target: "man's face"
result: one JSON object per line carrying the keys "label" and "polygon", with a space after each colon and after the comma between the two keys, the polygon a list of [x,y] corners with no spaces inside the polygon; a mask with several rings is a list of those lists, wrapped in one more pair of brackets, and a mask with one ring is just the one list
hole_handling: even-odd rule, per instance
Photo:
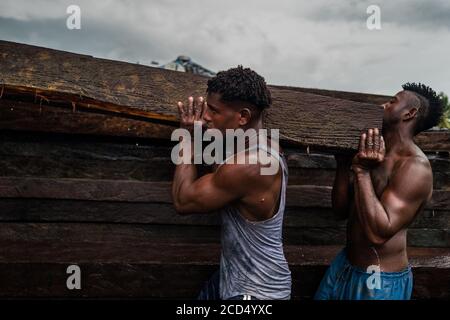
{"label": "man's face", "polygon": [[222,94],[216,93],[208,93],[207,98],[207,108],[204,114],[204,119],[209,129],[210,128],[214,128],[219,130],[225,134],[225,129],[236,129],[240,127],[240,116],[239,107],[236,103],[232,102],[224,102],[220,100]]}
{"label": "man's face", "polygon": [[400,91],[391,99],[387,102],[382,105],[384,109],[383,124],[383,128],[386,128],[402,121],[402,117],[404,113],[410,109],[412,99],[416,99],[415,98],[412,93],[405,91]]}

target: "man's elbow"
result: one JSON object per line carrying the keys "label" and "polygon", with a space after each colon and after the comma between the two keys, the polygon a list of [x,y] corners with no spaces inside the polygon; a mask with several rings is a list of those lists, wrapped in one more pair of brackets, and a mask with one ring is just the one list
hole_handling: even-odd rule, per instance
{"label": "man's elbow", "polygon": [[370,229],[366,230],[366,235],[369,242],[374,246],[379,246],[383,245],[398,233],[399,229],[389,224],[390,225],[386,225],[381,228],[374,229]]}
{"label": "man's elbow", "polygon": [[174,199],[173,204],[176,211],[179,215],[187,215],[203,213],[207,213],[209,211],[206,211],[204,206],[199,202],[194,200],[190,200],[180,201],[180,199]]}
{"label": "man's elbow", "polygon": [[174,201],[174,204],[173,202],[176,212],[180,215],[187,215],[192,213],[192,210],[190,210],[189,206],[180,202],[181,201]]}
{"label": "man's elbow", "polygon": [[179,215],[186,215],[191,213],[190,206],[190,201],[180,192],[176,192],[173,188],[172,193],[172,202],[174,207],[176,211]]}
{"label": "man's elbow", "polygon": [[388,237],[382,236],[380,235],[370,234],[367,236],[369,243],[373,246],[381,246],[385,244],[390,238]]}

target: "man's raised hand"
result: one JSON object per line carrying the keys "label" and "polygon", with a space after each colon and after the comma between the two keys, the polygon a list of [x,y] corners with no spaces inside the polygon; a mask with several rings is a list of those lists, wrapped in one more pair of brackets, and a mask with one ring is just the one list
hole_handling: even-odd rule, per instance
{"label": "man's raised hand", "polygon": [[206,101],[202,96],[195,100],[191,95],[188,99],[187,104],[183,104],[180,100],[177,104],[179,112],[180,118],[180,127],[188,130],[192,132],[194,127],[194,121],[201,121],[203,127],[204,123],[203,116],[206,109]]}
{"label": "man's raised hand", "polygon": [[384,161],[385,153],[386,153],[384,140],[377,127],[373,129],[369,129],[367,133],[363,133],[360,138],[359,147],[358,153],[354,157],[352,162],[352,166],[353,170],[361,171],[362,170],[367,171],[377,166]]}

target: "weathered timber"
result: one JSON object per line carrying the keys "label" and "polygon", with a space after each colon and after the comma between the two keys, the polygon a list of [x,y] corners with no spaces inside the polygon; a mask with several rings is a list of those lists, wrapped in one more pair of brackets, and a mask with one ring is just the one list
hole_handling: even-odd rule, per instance
{"label": "weathered timber", "polygon": [[[37,198],[83,200],[112,201],[141,202],[154,202],[171,203],[171,182],[151,181],[147,182],[128,180],[102,180],[80,179],[62,179],[23,177],[0,177],[0,198]],[[331,208],[331,186],[290,185],[287,190],[286,201],[288,206],[312,207],[327,208]],[[434,190],[432,199],[427,206],[428,209],[445,210],[450,207],[450,191],[442,190]]]}
{"label": "weathered timber", "polygon": [[[121,243],[69,243],[45,241],[41,242],[1,241],[1,245],[5,249],[0,257],[0,273],[4,275],[0,295],[4,297],[73,297],[96,298],[104,297],[195,298],[203,284],[217,268],[220,255],[220,246],[215,244],[178,244],[174,243],[160,244],[134,244],[132,250]],[[449,297],[448,284],[450,280],[450,253],[448,249],[426,248],[408,248],[415,279],[413,299],[438,298],[444,299]],[[337,246],[285,246],[285,252],[293,277],[293,299],[312,297],[328,265],[341,248]],[[83,271],[83,289],[70,291],[66,287],[67,274],[66,270],[67,266],[74,263],[80,266]],[[17,255],[17,252],[26,252],[26,255]]]}
{"label": "weathered timber", "polygon": [[[280,129],[280,138],[289,142],[295,143],[302,146],[311,146],[318,150],[332,150],[336,149],[355,150],[357,146],[361,132],[370,127],[376,127],[381,128],[380,118],[382,120],[383,109],[377,106],[344,100],[306,93],[294,92],[287,90],[272,90],[272,96],[274,100],[273,107],[267,114],[265,118],[265,123],[266,127],[271,128]],[[364,121],[360,121],[362,113],[364,116]]]}
{"label": "weathered timber", "polygon": [[[41,199],[19,199],[0,199],[0,206],[1,210],[0,221],[7,222],[75,222],[108,223],[155,224],[188,225],[199,225],[220,226],[220,215],[213,213],[206,215],[178,215],[172,204],[160,203],[140,203],[97,201]],[[284,225],[288,227],[315,228],[342,228],[346,226],[346,220],[336,220],[330,208],[318,208],[286,207]],[[427,210],[419,214],[409,228],[440,229],[450,229],[450,211]]]}
{"label": "weathered timber", "polygon": [[449,153],[450,151],[450,130],[440,130],[438,131],[427,131],[420,134],[415,137],[415,141],[422,150],[427,151],[441,151]]}
{"label": "weathered timber", "polygon": [[[15,222],[1,222],[0,239],[24,241],[37,241],[49,239],[58,239],[58,241],[69,242],[86,241],[107,243],[117,241],[128,243],[148,243],[175,241],[181,243],[220,243],[220,225],[184,224],[167,224],[117,223],[110,223],[106,222],[94,223],[79,222],[75,223],[59,222]],[[313,227],[285,226],[283,230],[283,243],[297,245],[344,245],[346,241],[346,227],[337,225],[326,227]],[[450,229],[410,228],[408,232],[408,245],[422,247],[450,247]]]}
{"label": "weathered timber", "polygon": [[0,198],[39,198],[62,199],[85,200],[117,201],[138,202],[158,202],[171,203],[170,182],[141,182],[129,180],[101,180],[79,179],[56,179],[34,178],[0,177]]}
{"label": "weathered timber", "polygon": [[[68,103],[74,111],[77,107],[99,110],[147,119],[177,122],[176,102],[190,95],[204,94],[207,78],[188,74],[122,62],[95,58],[87,56],[43,48],[3,41],[0,44],[0,71],[2,91],[5,97],[30,96],[35,97],[36,103],[40,105],[42,100],[57,103]],[[356,149],[360,132],[369,127],[381,127],[383,109],[376,105],[340,99],[294,90],[271,87],[274,102],[266,117],[267,128],[279,129],[283,139],[295,144],[329,150],[352,150]]]}
{"label": "weathered timber", "polygon": [[0,128],[18,131],[46,132],[99,135],[139,138],[147,138],[170,139],[172,133],[175,127],[168,125],[108,114],[104,114],[96,112],[74,111],[69,108],[49,106],[45,104],[38,105],[28,102],[0,99]]}
{"label": "weathered timber", "polygon": [[[127,141],[117,142],[118,138],[90,136],[86,139],[70,135],[41,134],[18,132],[1,132],[0,137],[0,176],[19,176],[57,178],[108,179],[151,181],[169,181],[173,178],[174,166],[170,159],[171,149],[174,144],[166,140],[136,140],[132,138]],[[313,153],[307,154],[297,148],[285,147],[284,151],[289,167],[289,185],[308,185],[331,186],[334,179],[336,165],[333,156]],[[434,189],[450,189],[450,158],[428,154],[434,175]]]}
{"label": "weathered timber", "polygon": [[[171,134],[176,127],[174,124],[165,124],[146,121],[130,117],[118,116],[114,114],[104,114],[96,112],[88,112],[60,107],[50,106],[46,104],[38,105],[28,102],[4,99],[0,99],[0,128],[18,131],[49,132],[58,133],[84,134],[139,138],[145,138],[170,139]],[[422,150],[431,152],[436,151],[450,151],[450,132],[443,130],[441,131],[427,131],[420,134],[414,139]],[[304,126],[302,121],[298,126]],[[287,140],[288,143],[293,141]]]}
{"label": "weathered timber", "polygon": [[380,105],[388,101],[392,98],[391,96],[363,93],[351,92],[341,91],[329,90],[314,88],[295,87],[289,86],[272,86],[281,89],[291,90],[310,93],[325,96],[341,99],[373,104]]}
{"label": "weathered timber", "polygon": [[91,137],[86,141],[82,139],[73,139],[73,136],[57,135],[30,135],[19,132],[4,134],[0,134],[0,176],[64,178],[113,179],[151,181],[170,181],[173,177],[174,166],[170,158],[171,147],[166,143],[158,144],[154,141],[146,141],[119,143],[115,141],[104,141]]}

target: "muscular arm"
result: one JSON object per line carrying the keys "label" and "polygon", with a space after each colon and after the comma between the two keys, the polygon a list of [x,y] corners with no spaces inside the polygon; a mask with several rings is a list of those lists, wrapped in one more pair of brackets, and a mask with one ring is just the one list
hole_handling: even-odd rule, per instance
{"label": "muscular arm", "polygon": [[428,199],[432,190],[432,173],[428,161],[416,157],[403,162],[397,170],[379,200],[374,189],[369,171],[365,170],[356,170],[355,179],[355,202],[357,215],[362,226],[369,241],[376,245],[381,245],[406,226],[413,220],[418,210]]}
{"label": "muscular arm", "polygon": [[197,171],[194,164],[181,164],[176,167],[172,190],[172,197],[176,209],[180,214],[201,213],[208,213],[221,208],[233,202],[242,198],[248,190],[245,188],[246,182],[255,180],[255,173],[257,168],[250,168],[256,165],[230,164],[226,164],[220,167],[216,172],[205,175],[197,179]]}
{"label": "muscular arm", "polygon": [[[194,158],[194,149],[191,137],[183,136],[180,142],[181,154],[177,154],[180,158],[176,167],[172,188],[172,197],[174,205],[177,211],[182,214],[193,213],[204,213],[211,212],[223,206],[232,201],[239,199],[242,195],[242,189],[239,183],[238,175],[242,169],[234,166],[223,165],[217,172],[205,175],[199,179],[196,166],[193,162]],[[203,122],[203,115],[205,108],[205,100],[201,97],[195,102],[193,97],[189,97],[188,104],[184,105],[181,101],[177,103],[180,115],[180,126],[187,129],[192,133],[196,130],[192,129],[197,121]],[[183,153],[189,150],[192,152],[188,153],[183,158]],[[191,162],[187,161],[190,157]]]}

